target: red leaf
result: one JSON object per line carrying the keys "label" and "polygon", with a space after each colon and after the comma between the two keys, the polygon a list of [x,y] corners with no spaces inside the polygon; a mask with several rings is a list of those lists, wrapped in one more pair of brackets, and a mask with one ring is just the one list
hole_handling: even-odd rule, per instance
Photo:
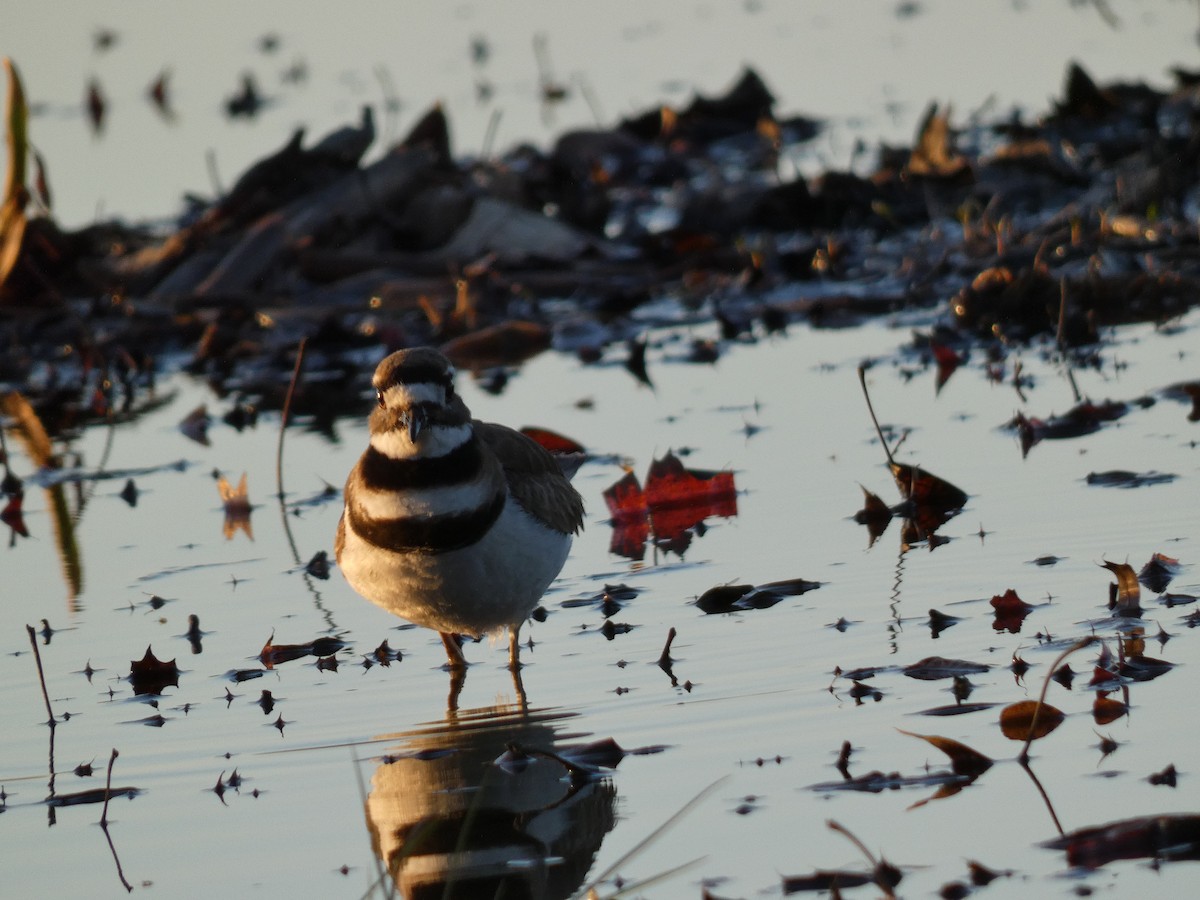
{"label": "red leaf", "polygon": [[639,519],[644,520],[648,514],[648,509],[645,495],[637,478],[631,471],[626,471],[624,476],[602,493],[610,513],[616,523]]}
{"label": "red leaf", "polygon": [[543,447],[553,453],[585,453],[584,447],[574,440],[547,429],[526,426],[520,429],[521,432],[535,441]]}
{"label": "red leaf", "polygon": [[131,669],[129,678],[135,694],[160,694],[168,686],[178,686],[180,672],[174,659],[168,662],[160,661],[153,654],[150,646],[140,661],[131,661]]}
{"label": "red leaf", "polygon": [[995,595],[990,601],[995,611],[995,618],[992,627],[997,631],[1008,631],[1014,634],[1018,633],[1024,619],[1033,608],[1019,597],[1014,590],[1008,589],[1004,595]]}

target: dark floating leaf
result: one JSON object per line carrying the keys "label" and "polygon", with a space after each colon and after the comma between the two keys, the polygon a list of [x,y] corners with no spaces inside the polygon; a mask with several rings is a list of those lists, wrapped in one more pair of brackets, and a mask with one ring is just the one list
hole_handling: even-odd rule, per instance
{"label": "dark floating leaf", "polygon": [[1157,599],[1169,608],[1174,606],[1191,604],[1196,602],[1198,598],[1194,595],[1165,592]]}
{"label": "dark floating leaf", "polygon": [[1009,589],[1002,595],[994,595],[990,602],[995,612],[993,627],[995,631],[1007,631],[1013,634],[1018,633],[1025,618],[1034,607],[1021,599],[1014,590]]}
{"label": "dark floating leaf", "polygon": [[1150,784],[1156,786],[1166,786],[1174,788],[1177,786],[1177,778],[1178,774],[1176,768],[1173,764],[1168,764],[1165,769],[1160,772],[1151,774],[1147,779]]}
{"label": "dark floating leaf", "polygon": [[338,638],[330,637],[323,637],[304,644],[282,645],[273,644],[273,633],[260,652],[259,657],[260,661],[268,671],[278,664],[309,656],[328,656],[345,647],[346,643]]}
{"label": "dark floating leaf", "polygon": [[1103,423],[1114,421],[1125,415],[1129,408],[1127,403],[1115,401],[1106,401],[1099,404],[1083,401],[1064,414],[1052,416],[1048,419],[1028,418],[1020,413],[1008,424],[1017,431],[1021,443],[1023,456],[1027,455],[1030,449],[1042,440],[1070,439],[1093,433],[1099,429]]}
{"label": "dark floating leaf", "polygon": [[1178,560],[1156,552],[1142,568],[1138,574],[1138,581],[1154,593],[1162,594],[1166,589],[1173,578],[1180,570],[1180,565]]}
{"label": "dark floating leaf", "polygon": [[988,671],[989,666],[965,660],[953,659],[931,656],[905,667],[902,671],[906,676],[921,680],[937,680],[962,675],[982,673]]}
{"label": "dark floating leaf", "polygon": [[962,620],[957,617],[943,613],[935,609],[931,608],[929,611],[929,623],[932,639],[937,639],[941,632]]}
{"label": "dark floating leaf", "polygon": [[920,467],[892,462],[889,466],[899,490],[906,500],[910,500],[919,507],[927,507],[943,512],[960,509],[967,503],[968,495],[957,487]]}
{"label": "dark floating leaf", "polygon": [[1090,472],[1085,479],[1087,484],[1101,487],[1134,488],[1173,482],[1177,476],[1170,473],[1159,473],[1154,471],[1143,473],[1124,470],[1112,470],[1103,472]]}
{"label": "dark floating leaf", "polygon": [[131,671],[128,677],[136,695],[151,694],[161,694],[166,687],[178,685],[180,672],[174,659],[168,662],[160,661],[154,656],[149,645],[144,656],[140,661],[131,661]]}
{"label": "dark floating leaf", "polygon": [[64,807],[100,803],[104,802],[106,794],[111,798],[134,798],[140,794],[140,789],[133,787],[112,787],[111,789],[101,788],[95,788],[81,791],[55,795],[46,799],[47,805],[54,807]]}
{"label": "dark floating leaf", "polygon": [[136,507],[139,495],[139,492],[132,478],[126,480],[126,482],[122,490],[119,495],[122,500],[128,504],[131,508]]}
{"label": "dark floating leaf", "polygon": [[1200,860],[1200,814],[1162,814],[1122,820],[1103,825],[1080,829],[1041,844],[1043,848],[1066,851],[1068,864],[1074,867],[1098,868],[1114,861],[1130,859]]}
{"label": "dark floating leaf", "polygon": [[328,580],[330,576],[330,567],[327,550],[319,550],[309,561],[305,567],[305,571],[311,576],[323,580]]}
{"label": "dark floating leaf", "polygon": [[954,716],[990,710],[994,708],[997,704],[993,702],[978,702],[976,703],[959,703],[921,710],[916,714],[925,716],[942,717]]}
{"label": "dark floating leaf", "polygon": [[864,507],[854,514],[854,519],[858,524],[867,525],[870,546],[884,533],[893,516],[892,510],[875,494],[860,484],[864,497]]}
{"label": "dark floating leaf", "polygon": [[699,597],[696,602],[697,607],[707,614],[722,613],[770,608],[788,596],[798,596],[820,587],[821,582],[811,582],[800,578],[757,585],[721,585],[711,588]]}
{"label": "dark floating leaf", "polygon": [[785,895],[806,892],[829,892],[847,888],[859,887],[874,882],[874,875],[869,872],[863,872],[843,870],[817,870],[806,876],[782,876],[782,890]]}

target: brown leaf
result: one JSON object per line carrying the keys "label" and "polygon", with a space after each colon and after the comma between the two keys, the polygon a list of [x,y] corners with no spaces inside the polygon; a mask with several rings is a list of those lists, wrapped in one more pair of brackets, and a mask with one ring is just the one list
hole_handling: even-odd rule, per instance
{"label": "brown leaf", "polygon": [[1065,717],[1064,713],[1051,705],[1044,703],[1040,704],[1033,700],[1026,700],[1009,705],[1002,710],[1000,716],[1000,727],[1005,737],[1011,740],[1023,742],[1030,739],[1031,731],[1033,741],[1049,735],[1061,724]]}
{"label": "brown leaf", "polygon": [[1116,615],[1137,617],[1141,615],[1140,598],[1140,587],[1137,574],[1128,563],[1115,563],[1104,560],[1101,565],[1113,572],[1117,579],[1118,593],[1114,614]]}
{"label": "brown leaf", "polygon": [[968,495],[956,486],[934,475],[927,470],[917,466],[892,462],[889,466],[898,488],[905,499],[910,500],[919,507],[927,506],[937,511],[946,512],[962,508],[968,500]]}
{"label": "brown leaf", "polygon": [[1125,715],[1128,711],[1128,707],[1122,702],[1108,697],[1106,692],[1100,692],[1093,702],[1093,717],[1096,725],[1106,725]]}
{"label": "brown leaf", "polygon": [[988,770],[994,762],[989,757],[956,740],[934,735],[925,735],[897,729],[900,733],[923,740],[940,750],[950,758],[952,769],[956,774],[962,775],[977,776]]}

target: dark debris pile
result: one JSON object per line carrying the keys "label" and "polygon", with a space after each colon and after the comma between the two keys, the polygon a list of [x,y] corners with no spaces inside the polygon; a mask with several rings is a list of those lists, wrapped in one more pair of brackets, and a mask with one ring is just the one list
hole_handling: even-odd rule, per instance
{"label": "dark debris pile", "polygon": [[591,361],[664,318],[716,319],[726,339],[751,337],[801,321],[829,327],[912,306],[931,309],[961,341],[1011,342],[1051,335],[1072,346],[1095,342],[1105,325],[1135,321],[1168,322],[1200,298],[1200,242],[1196,227],[1200,180],[1200,85],[1184,71],[1170,93],[1139,84],[1098,86],[1077,64],[1069,67],[1062,99],[1042,119],[954,127],[949,111],[930,105],[911,148],[880,147],[869,174],[831,170],[809,180],[788,175],[787,155],[821,130],[812,120],[776,118],[772,92],[748,69],[723,97],[697,97],[684,109],[653,108],[608,130],[566,132],[548,154],[526,145],[491,160],[455,160],[443,111],[434,107],[405,138],[368,165],[360,162],[374,137],[372,115],[307,147],[303,131],[246,171],[225,196],[190,215],[168,234],[110,221],[67,234],[48,217],[28,217],[16,262],[0,271],[0,382],[24,389],[36,405],[72,404],[77,425],[125,402],[168,358],[209,379],[217,391],[268,409],[282,401],[299,339],[307,337],[314,368],[297,409],[355,412],[364,403],[362,375],[385,348],[437,343],[463,368],[510,366],[552,345]]}

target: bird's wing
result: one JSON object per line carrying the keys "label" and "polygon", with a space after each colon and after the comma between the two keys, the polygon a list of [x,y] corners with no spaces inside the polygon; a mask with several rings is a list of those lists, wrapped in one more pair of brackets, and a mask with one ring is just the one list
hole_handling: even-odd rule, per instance
{"label": "bird's wing", "polygon": [[583,517],[583,500],[563,472],[552,454],[530,438],[513,429],[497,424],[474,421],[473,426],[476,434],[495,454],[501,463],[508,481],[510,492],[524,510],[548,526],[564,534],[576,533],[582,529]]}

